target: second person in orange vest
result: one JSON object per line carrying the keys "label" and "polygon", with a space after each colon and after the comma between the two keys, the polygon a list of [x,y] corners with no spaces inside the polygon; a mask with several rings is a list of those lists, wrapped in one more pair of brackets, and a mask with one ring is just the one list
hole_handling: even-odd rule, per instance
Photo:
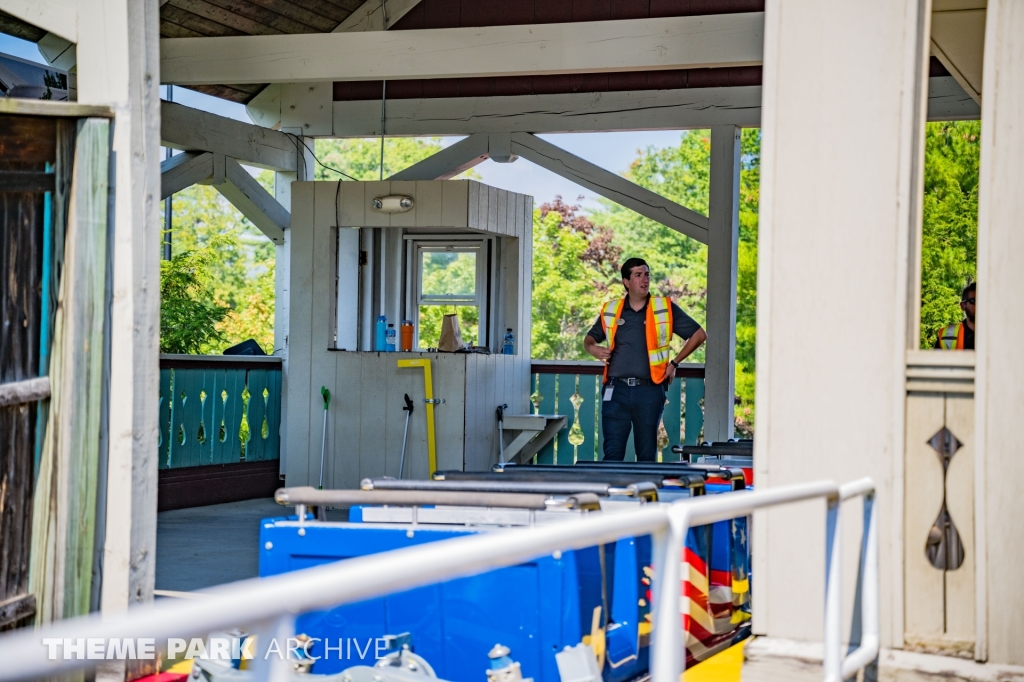
{"label": "second person in orange vest", "polygon": [[[642,258],[630,258],[622,265],[621,273],[626,296],[605,303],[597,320],[584,339],[584,350],[606,364],[602,392],[602,424],[604,460],[622,462],[631,430],[633,437],[637,461],[655,461],[657,456],[657,432],[664,408],[666,392],[678,365],[706,340],[706,332],[667,297],[650,296],[650,268]],[[669,346],[674,333],[686,341],[679,353],[672,357]],[[599,345],[607,339],[608,347]]]}

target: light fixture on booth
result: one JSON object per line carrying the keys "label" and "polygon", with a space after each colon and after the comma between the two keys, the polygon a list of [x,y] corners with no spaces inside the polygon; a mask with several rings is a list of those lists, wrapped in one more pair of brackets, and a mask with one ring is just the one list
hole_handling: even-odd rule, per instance
{"label": "light fixture on booth", "polygon": [[401,195],[386,195],[388,196],[377,197],[373,199],[371,203],[374,209],[387,213],[401,213],[409,211],[414,207],[414,201],[412,197]]}

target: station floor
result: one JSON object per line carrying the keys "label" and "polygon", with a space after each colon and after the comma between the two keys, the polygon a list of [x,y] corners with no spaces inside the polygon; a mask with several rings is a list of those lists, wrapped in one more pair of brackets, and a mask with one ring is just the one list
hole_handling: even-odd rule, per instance
{"label": "station floor", "polygon": [[[1024,667],[1016,666],[977,663],[970,660],[914,652],[883,649],[879,656],[877,676],[867,676],[862,672],[856,679],[861,682],[1024,682]],[[742,682],[816,682],[822,680],[822,645],[762,637],[753,639],[745,647],[745,658],[742,669]]]}
{"label": "station floor", "polygon": [[284,515],[292,511],[276,504],[272,497],[203,507],[162,512],[158,514],[156,571],[155,588],[159,590],[187,592],[258,576],[259,524],[261,518]]}

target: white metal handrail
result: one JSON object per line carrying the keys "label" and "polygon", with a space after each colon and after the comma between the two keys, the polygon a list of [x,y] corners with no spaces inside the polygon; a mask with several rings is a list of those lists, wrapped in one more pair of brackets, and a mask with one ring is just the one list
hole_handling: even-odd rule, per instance
{"label": "white metal handrail", "polygon": [[[824,682],[840,682],[875,661],[879,651],[877,528],[873,482],[868,477],[839,487],[830,481],[752,492],[740,492],[706,497],[694,502],[673,504],[668,511],[669,531],[667,541],[655,544],[655,565],[663,568],[654,574],[658,579],[655,594],[654,648],[651,655],[651,682],[675,682],[683,672],[685,634],[682,630],[682,614],[689,614],[689,598],[672,586],[680,583],[680,561],[670,557],[682,557],[684,539],[689,528],[748,515],[759,509],[824,497],[827,502],[827,514],[824,639]],[[861,579],[863,583],[859,607],[862,625],[861,645],[844,659],[842,651],[841,579],[841,502],[856,496],[865,496],[865,521],[861,552]]]}
{"label": "white metal handrail", "polygon": [[[95,660],[50,660],[44,638],[75,640],[79,638],[151,638],[158,641],[245,625],[257,636],[258,651],[252,666],[257,680],[277,681],[285,678],[291,663],[265,654],[272,638],[294,637],[294,618],[304,612],[368,599],[524,562],[549,553],[612,542],[624,536],[653,534],[655,574],[655,636],[651,658],[652,682],[677,682],[683,670],[683,634],[680,607],[688,612],[688,599],[679,597],[680,558],[687,528],[749,514],[758,509],[817,498],[828,500],[825,632],[825,681],[839,682],[877,658],[878,649],[878,598],[877,539],[873,482],[867,478],[841,487],[827,481],[760,491],[730,493],[681,501],[670,506],[648,505],[634,511],[599,515],[576,522],[452,539],[339,562],[267,578],[242,581],[205,591],[206,600],[153,603],[132,608],[127,613],[105,619],[97,614],[0,635],[0,681],[28,680],[95,665]],[[860,647],[843,660],[841,648],[840,573],[840,505],[843,499],[865,495],[865,527],[861,555],[861,619],[864,627]]]}

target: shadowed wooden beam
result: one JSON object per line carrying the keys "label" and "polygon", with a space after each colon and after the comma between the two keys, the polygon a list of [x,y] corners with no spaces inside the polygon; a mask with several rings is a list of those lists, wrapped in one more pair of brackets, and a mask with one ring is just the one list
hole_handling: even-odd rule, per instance
{"label": "shadowed wooden beam", "polygon": [[169,196],[191,186],[205,181],[213,175],[213,166],[214,154],[209,152],[202,153],[194,152],[187,152],[170,157],[161,163],[161,201]]}
{"label": "shadowed wooden beam", "polygon": [[197,110],[178,104],[161,101],[161,145],[186,151],[212,152],[219,153],[257,167],[286,172],[296,172],[298,160],[298,142],[285,133]]}

